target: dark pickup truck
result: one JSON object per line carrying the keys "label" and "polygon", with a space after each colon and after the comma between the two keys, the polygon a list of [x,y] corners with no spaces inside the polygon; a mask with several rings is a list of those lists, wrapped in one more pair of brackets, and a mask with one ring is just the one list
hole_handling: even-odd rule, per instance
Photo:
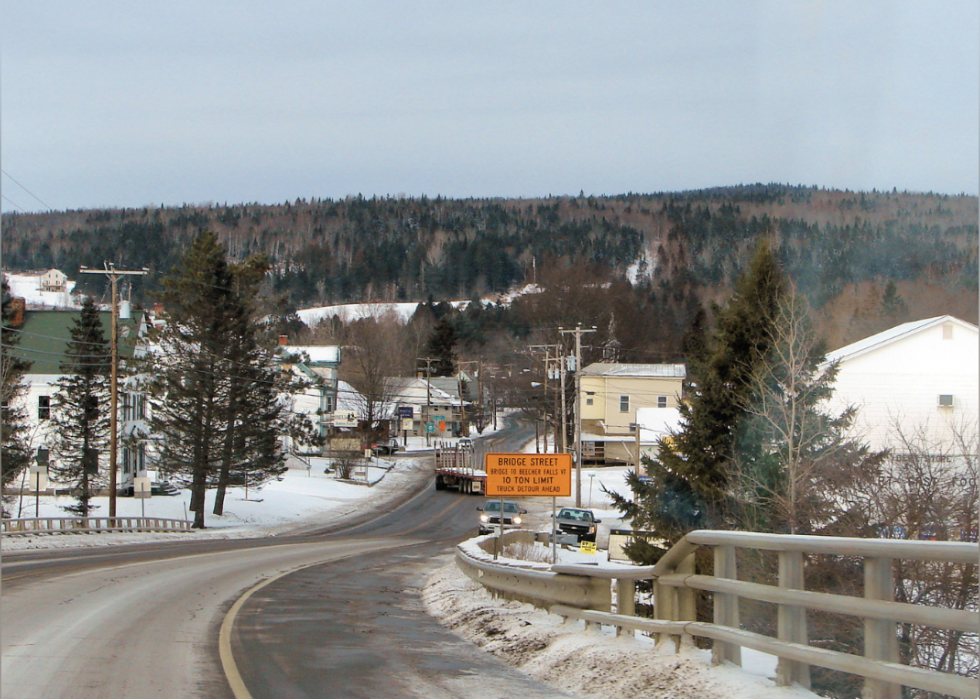
{"label": "dark pickup truck", "polygon": [[371,447],[372,454],[376,456],[383,455],[392,455],[403,448],[394,437],[386,440],[380,440],[372,444]]}
{"label": "dark pickup truck", "polygon": [[558,530],[564,534],[576,536],[579,541],[588,541],[595,542],[597,534],[597,525],[602,521],[595,518],[594,514],[591,510],[565,507],[559,511],[556,522]]}

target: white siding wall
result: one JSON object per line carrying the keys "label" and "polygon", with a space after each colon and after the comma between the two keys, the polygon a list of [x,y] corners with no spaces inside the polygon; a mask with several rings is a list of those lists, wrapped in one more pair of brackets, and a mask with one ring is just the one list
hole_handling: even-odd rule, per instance
{"label": "white siding wall", "polygon": [[[943,340],[943,326],[938,325],[841,363],[831,408],[836,411],[851,403],[860,409],[854,428],[856,434],[864,435],[868,444],[877,449],[897,445],[890,435],[897,423],[907,432],[925,428],[929,438],[935,440],[949,439],[950,427],[976,423],[978,416],[978,331],[954,323],[952,339]],[[939,394],[953,394],[954,405],[951,409],[938,407]]]}

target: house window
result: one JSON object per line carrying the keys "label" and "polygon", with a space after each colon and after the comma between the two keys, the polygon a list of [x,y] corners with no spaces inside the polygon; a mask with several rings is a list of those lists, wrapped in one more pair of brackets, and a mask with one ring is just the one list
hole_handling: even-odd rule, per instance
{"label": "house window", "polygon": [[941,408],[952,408],[954,403],[953,402],[953,395],[949,394],[940,394],[938,398],[938,406]]}
{"label": "house window", "polygon": [[953,340],[953,323],[944,323],[942,327],[943,333],[943,340]]}
{"label": "house window", "polygon": [[50,419],[50,396],[38,396],[38,420],[46,420]]}
{"label": "house window", "polygon": [[587,397],[586,400],[586,405],[588,405],[590,406],[594,404],[594,399],[590,397]]}
{"label": "house window", "polygon": [[624,413],[628,413],[630,408],[629,405],[630,400],[628,395],[620,396],[620,412]]}
{"label": "house window", "polygon": [[657,407],[660,408],[666,408],[667,406],[667,396],[658,396],[657,403]]}

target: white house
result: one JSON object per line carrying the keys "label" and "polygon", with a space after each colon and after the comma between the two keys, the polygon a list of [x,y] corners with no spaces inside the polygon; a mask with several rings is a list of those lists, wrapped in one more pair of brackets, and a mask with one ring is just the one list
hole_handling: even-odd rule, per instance
{"label": "white house", "polygon": [[[60,379],[64,376],[61,367],[68,360],[65,353],[71,338],[70,331],[80,311],[42,310],[26,310],[20,324],[14,324],[13,331],[18,335],[18,343],[10,349],[12,355],[30,362],[31,366],[23,379],[27,389],[19,400],[20,406],[24,408],[28,423],[31,448],[52,450],[57,441],[52,416],[57,407],[55,397]],[[120,382],[118,435],[124,443],[119,448],[117,479],[118,485],[126,487],[137,473],[147,468],[146,447],[145,440],[125,441],[126,436],[146,434],[145,402],[141,391],[133,380],[124,380]],[[145,349],[143,342],[146,329],[145,315],[141,313],[119,318],[119,355],[122,362],[134,356],[141,356]],[[111,325],[111,313],[100,311],[100,319],[107,336]],[[108,454],[101,454],[100,469],[108,469]]]}
{"label": "white house", "polygon": [[896,437],[896,428],[907,434],[919,432],[931,441],[950,445],[953,431],[970,425],[976,431],[978,416],[978,359],[978,326],[947,315],[902,324],[841,348],[827,355],[827,361],[840,363],[834,394],[827,406],[836,413],[852,404],[859,410],[854,426],[854,434],[863,437],[868,445],[875,449],[901,449]]}

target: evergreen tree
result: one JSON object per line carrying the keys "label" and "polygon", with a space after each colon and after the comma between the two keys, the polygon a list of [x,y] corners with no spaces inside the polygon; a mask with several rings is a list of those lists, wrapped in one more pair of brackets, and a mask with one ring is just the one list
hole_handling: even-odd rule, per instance
{"label": "evergreen tree", "polygon": [[455,349],[457,342],[457,338],[455,328],[444,315],[436,325],[429,340],[427,348],[428,356],[439,360],[432,366],[431,375],[438,377],[447,377],[455,375],[457,357]]}
{"label": "evergreen tree", "polygon": [[75,504],[63,507],[65,511],[86,518],[96,507],[90,503],[97,491],[107,483],[106,475],[99,470],[99,457],[106,454],[109,446],[110,416],[109,406],[110,396],[109,377],[111,366],[111,346],[104,333],[98,310],[90,296],[84,302],[81,312],[71,329],[71,339],[66,347],[65,360],[60,366],[63,376],[59,381],[52,416],[56,429],[56,460],[52,461],[51,472],[58,481],[69,484],[69,491],[75,499]]}
{"label": "evergreen tree", "polygon": [[227,487],[247,482],[255,486],[283,472],[285,456],[279,445],[279,435],[295,428],[280,395],[294,388],[278,374],[271,348],[262,346],[256,321],[258,311],[257,288],[269,267],[267,259],[255,257],[236,267],[228,266],[223,248],[214,233],[204,232],[194,241],[181,262],[163,282],[164,291],[159,295],[166,308],[167,324],[161,332],[156,382],[152,385],[153,428],[161,437],[162,467],[190,481],[194,528],[204,528],[204,504],[207,487],[217,487],[214,513],[221,516]]}
{"label": "evergreen tree", "polygon": [[[25,409],[20,404],[20,399],[28,389],[23,380],[24,374],[30,369],[31,363],[13,355],[11,351],[19,342],[19,335],[11,327],[14,314],[11,297],[6,277],[1,277],[0,282],[0,307],[2,311],[2,321],[0,325],[0,407],[0,450],[0,466],[2,470],[0,481],[4,488],[13,483],[30,463],[29,431]],[[8,513],[3,506],[4,516]]]}
{"label": "evergreen tree", "polygon": [[[680,405],[681,424],[677,433],[660,441],[658,458],[645,461],[650,480],[642,483],[634,473],[628,479],[636,498],[632,501],[619,496],[614,497],[614,504],[632,520],[635,528],[652,531],[656,537],[672,544],[689,531],[701,527],[725,527],[731,516],[730,480],[736,437],[744,417],[751,391],[753,373],[769,352],[776,309],[785,291],[785,280],[767,243],[762,243],[757,249],[746,272],[737,281],[735,293],[725,306],[714,308],[715,330],[707,341],[703,341],[703,319],[699,314],[686,344],[696,354],[690,357],[686,388],[687,400]],[[661,550],[639,539],[627,552],[637,561],[651,562],[659,557]]]}
{"label": "evergreen tree", "polygon": [[227,396],[224,378],[228,375],[227,355],[232,333],[229,318],[234,300],[233,278],[225,259],[224,250],[213,232],[203,232],[193,242],[181,261],[162,282],[163,291],[158,295],[165,308],[167,322],[160,334],[155,380],[151,388],[152,414],[151,429],[160,436],[161,470],[181,475],[190,485],[195,528],[204,528],[205,492],[214,475],[222,447],[221,420],[226,417],[223,401]]}
{"label": "evergreen tree", "polygon": [[213,514],[221,516],[228,486],[234,485],[255,487],[285,472],[285,454],[280,447],[279,438],[286,433],[308,439],[313,427],[301,416],[291,414],[280,396],[305,388],[278,367],[273,353],[261,343],[256,320],[261,311],[256,290],[271,266],[266,256],[255,256],[232,268],[236,301],[229,310],[230,335],[226,358],[228,369],[222,424],[223,440]]}

